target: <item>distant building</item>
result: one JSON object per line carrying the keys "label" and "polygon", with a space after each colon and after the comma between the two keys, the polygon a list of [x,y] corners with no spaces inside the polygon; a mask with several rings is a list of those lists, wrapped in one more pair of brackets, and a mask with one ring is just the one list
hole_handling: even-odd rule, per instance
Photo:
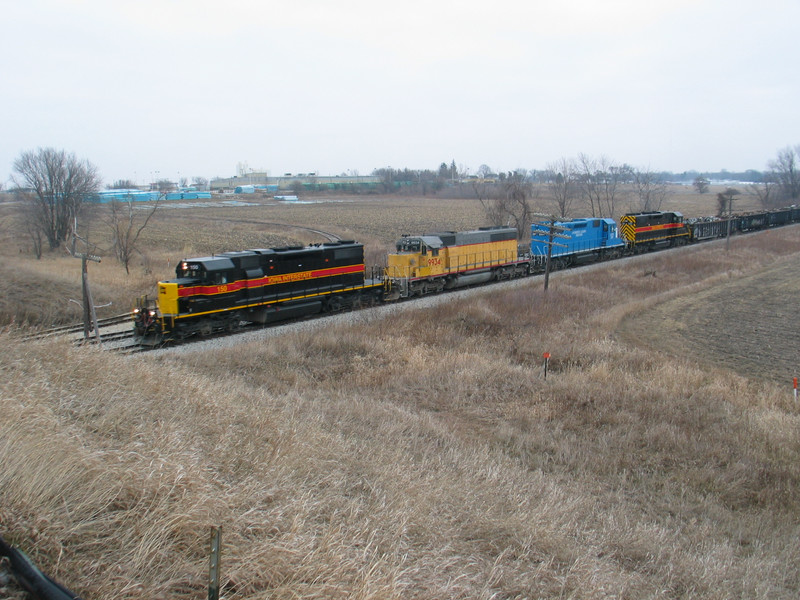
{"label": "distant building", "polygon": [[381,182],[380,177],[370,176],[319,176],[314,173],[305,173],[294,176],[290,174],[274,177],[262,172],[252,172],[244,175],[215,179],[210,182],[211,191],[218,192],[253,193],[260,191],[270,193],[285,191],[297,191],[298,186],[309,191],[327,191],[361,189],[365,190],[376,189]]}

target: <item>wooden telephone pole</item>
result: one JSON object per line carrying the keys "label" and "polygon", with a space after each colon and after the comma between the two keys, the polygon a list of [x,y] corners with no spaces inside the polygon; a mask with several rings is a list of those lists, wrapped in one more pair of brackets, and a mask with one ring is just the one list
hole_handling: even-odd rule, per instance
{"label": "wooden telephone pole", "polygon": [[550,223],[546,225],[542,223],[536,224],[547,228],[548,233],[547,250],[545,266],[544,290],[547,291],[549,284],[549,277],[551,266],[552,250],[554,246],[565,248],[568,246],[553,241],[555,238],[570,239],[570,236],[559,233],[567,229],[556,225],[557,217],[553,215],[534,213],[534,216],[542,217],[548,220]]}
{"label": "wooden telephone pole", "polygon": [[77,253],[73,256],[77,258],[81,258],[82,262],[83,321],[84,327],[84,339],[88,339],[90,334],[90,329],[94,330],[95,337],[98,343],[100,343],[100,336],[95,307],[93,303],[91,292],[88,279],[87,262],[89,260],[98,263],[102,261],[99,257],[82,253]]}
{"label": "wooden telephone pole", "polygon": [[95,307],[93,303],[88,277],[87,261],[101,263],[101,258],[97,256],[86,253],[80,253],[76,251],[77,240],[81,240],[84,244],[88,246],[88,242],[76,235],[77,222],[73,231],[73,235],[72,248],[68,251],[73,257],[82,259],[82,299],[83,315],[84,339],[88,340],[93,329],[97,343],[101,343],[101,341]]}

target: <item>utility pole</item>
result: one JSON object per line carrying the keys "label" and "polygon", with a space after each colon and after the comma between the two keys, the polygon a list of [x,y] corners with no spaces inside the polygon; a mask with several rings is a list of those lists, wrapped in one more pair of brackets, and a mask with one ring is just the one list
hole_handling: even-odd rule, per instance
{"label": "utility pole", "polygon": [[730,245],[731,226],[732,218],[732,209],[733,195],[731,194],[728,198],[729,214],[727,223],[726,246],[726,252],[728,252]]}
{"label": "utility pole", "polygon": [[102,261],[99,257],[82,253],[77,253],[72,256],[82,259],[82,284],[84,339],[88,339],[90,334],[90,328],[93,328],[96,340],[100,344],[100,336],[95,307],[93,302],[88,279],[87,261],[90,260],[98,263]]}
{"label": "utility pole", "polygon": [[548,232],[547,250],[545,266],[544,290],[547,291],[549,284],[549,276],[551,268],[552,248],[555,246],[566,248],[566,245],[555,242],[553,238],[570,239],[570,236],[559,233],[567,230],[565,228],[555,225],[557,221],[557,217],[553,215],[534,213],[533,216],[543,217],[549,221],[549,225],[541,224],[536,224],[542,227],[546,227]]}
{"label": "utility pole", "polygon": [[77,240],[81,240],[88,248],[88,242],[77,235],[77,219],[73,229],[73,233],[72,248],[68,251],[73,257],[82,259],[82,272],[81,276],[82,284],[82,297],[83,315],[84,339],[87,341],[93,328],[97,344],[101,342],[95,307],[93,303],[88,277],[87,261],[101,263],[101,258],[97,256],[86,253],[80,253],[76,251]]}
{"label": "utility pole", "polygon": [[728,187],[725,191],[718,194],[718,199],[720,203],[720,216],[724,216],[724,206],[726,202],[728,206],[728,215],[726,237],[726,253],[729,249],[730,245],[730,239],[732,224],[732,204],[735,196],[740,193],[737,189]]}

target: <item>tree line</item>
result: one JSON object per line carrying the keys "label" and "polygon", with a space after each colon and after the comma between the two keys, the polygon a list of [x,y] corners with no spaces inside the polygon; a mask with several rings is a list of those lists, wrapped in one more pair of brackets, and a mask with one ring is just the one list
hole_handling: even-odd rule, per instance
{"label": "tree line", "polygon": [[[496,173],[487,165],[481,165],[473,175],[453,160],[441,163],[438,169],[421,170],[382,168],[373,172],[382,182],[384,191],[394,191],[403,185],[414,193],[439,193],[443,188],[457,186],[479,200],[492,224],[513,225],[524,238],[534,214],[533,204],[564,220],[579,208],[581,213],[593,217],[615,217],[623,201],[641,211],[659,210],[668,193],[668,183],[675,180],[664,173],[617,163],[611,159],[581,154],[573,158],[563,157],[539,170],[520,169]],[[21,208],[22,225],[38,258],[45,249],[54,250],[78,239],[78,226],[87,206],[91,205],[102,184],[97,168],[91,163],[63,150],[41,148],[21,153],[13,163],[12,188]],[[766,209],[796,203],[800,197],[800,144],[779,150],[765,172],[747,171],[748,189]],[[138,253],[137,241],[159,205],[156,201],[146,210],[134,210],[133,200],[113,199],[104,214],[104,224],[111,232],[111,251],[128,272],[131,259]],[[705,174],[686,172],[699,193],[707,193],[710,181]],[[729,210],[733,196],[739,192],[730,188],[725,192]],[[129,181],[119,181],[108,187],[133,187]],[[725,206],[726,200],[719,198],[720,206]]]}
{"label": "tree line", "polygon": [[[623,202],[631,209],[643,212],[659,210],[668,194],[670,183],[691,183],[700,194],[708,193],[712,179],[736,180],[747,183],[747,190],[766,209],[797,203],[800,198],[800,144],[780,150],[764,172],[750,170],[739,173],[724,172],[702,174],[695,171],[685,172],[679,178],[668,172],[637,168],[616,162],[603,156],[596,158],[582,153],[575,158],[563,157],[547,165],[543,170],[518,169],[510,172],[495,173],[488,165],[481,165],[475,175],[468,175],[462,170],[456,171],[454,162],[441,164],[439,171],[414,172],[420,179],[424,176],[444,186],[447,178],[461,185],[467,184],[481,204],[490,221],[496,225],[514,225],[522,238],[526,235],[534,210],[533,205],[561,219],[566,219],[578,209],[583,216],[614,218]],[[718,195],[718,215],[730,210],[734,197],[742,192],[730,187]],[[375,172],[383,178],[408,177],[405,172],[380,170]]]}

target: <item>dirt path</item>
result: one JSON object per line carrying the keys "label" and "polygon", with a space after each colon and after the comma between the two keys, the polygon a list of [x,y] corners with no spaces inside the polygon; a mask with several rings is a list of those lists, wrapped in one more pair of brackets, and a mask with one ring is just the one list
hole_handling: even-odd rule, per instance
{"label": "dirt path", "polygon": [[760,273],[736,279],[689,296],[673,299],[644,312],[625,319],[620,326],[619,334],[628,341],[686,356],[702,364],[730,369],[751,378],[769,379],[789,385],[793,376],[800,376],[800,261],[794,256]]}

